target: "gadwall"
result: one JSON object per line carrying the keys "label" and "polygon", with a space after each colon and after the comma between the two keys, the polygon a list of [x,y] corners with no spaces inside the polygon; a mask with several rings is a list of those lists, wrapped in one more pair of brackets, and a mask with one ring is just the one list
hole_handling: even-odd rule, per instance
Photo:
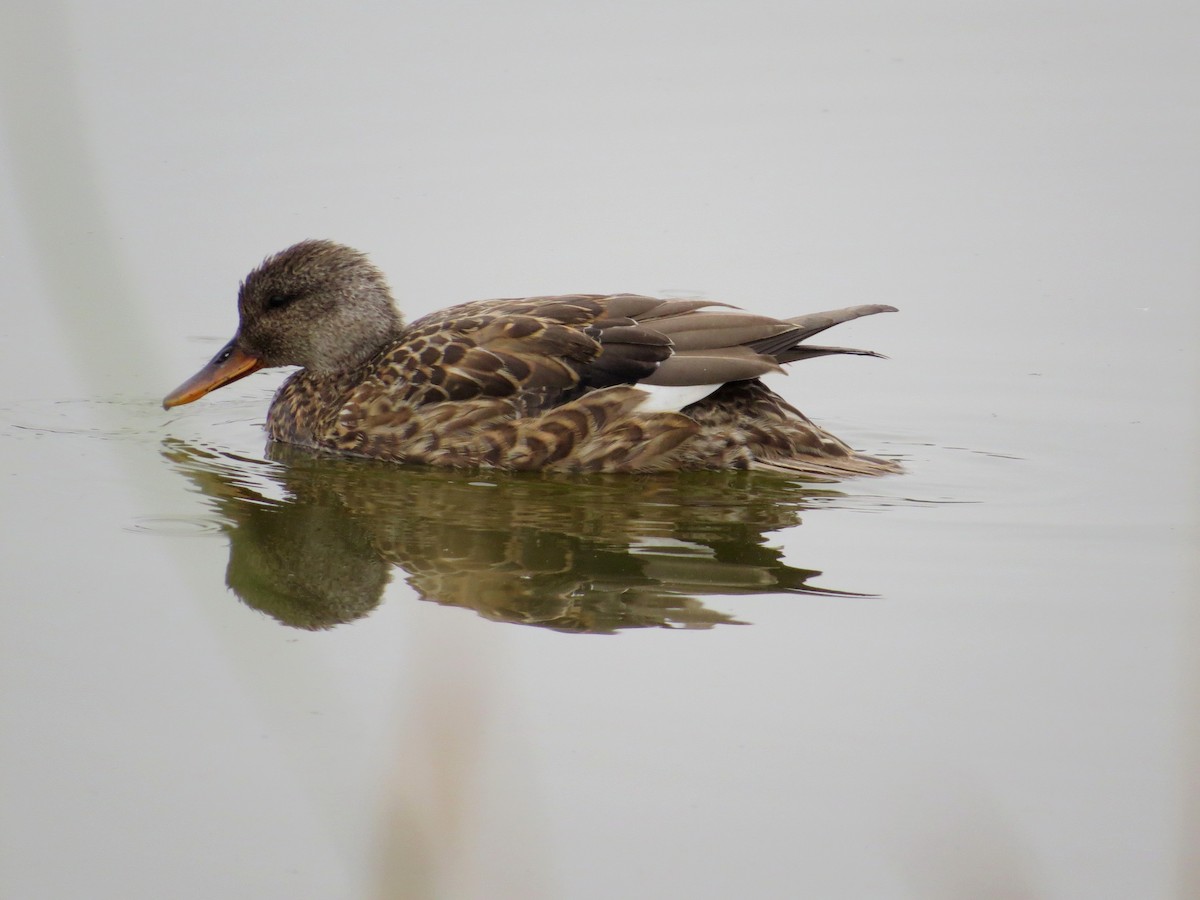
{"label": "gadwall", "polygon": [[587,472],[639,472],[706,469],[758,469],[821,477],[895,472],[894,462],[859,454],[810,420],[758,380],[789,362],[832,354],[880,355],[871,351],[808,345],[805,340],[835,324],[895,309],[885,305],[864,305],[781,320],[749,313],[712,300],[662,299],[632,294],[551,296],[478,301],[454,306],[405,324],[382,273],[362,253],[330,241],[304,241],[268,258],[241,283],[238,298],[240,325],[233,339],[202,369],[163,399],[166,409],[185,404],[264,367],[301,366],[282,384],[269,409],[265,430],[273,440],[340,454],[442,466]]}

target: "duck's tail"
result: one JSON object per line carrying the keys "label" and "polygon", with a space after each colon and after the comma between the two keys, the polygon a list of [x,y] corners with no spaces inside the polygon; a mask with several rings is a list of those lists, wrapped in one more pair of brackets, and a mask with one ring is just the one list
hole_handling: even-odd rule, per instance
{"label": "duck's tail", "polygon": [[803,343],[815,335],[836,325],[858,318],[879,313],[897,311],[895,307],[879,304],[872,304],[808,314],[783,320],[796,327],[746,345],[757,352],[772,357],[781,365],[805,359],[834,354],[849,354],[886,358],[877,352],[850,348],[810,345]]}

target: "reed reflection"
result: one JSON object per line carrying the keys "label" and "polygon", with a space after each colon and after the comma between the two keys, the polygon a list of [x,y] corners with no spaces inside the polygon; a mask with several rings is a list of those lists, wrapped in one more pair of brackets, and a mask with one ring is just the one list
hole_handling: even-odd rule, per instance
{"label": "reed reflection", "polygon": [[818,497],[834,492],[774,476],[730,472],[645,476],[573,476],[412,468],[365,460],[325,457],[282,444],[270,444],[267,462],[240,458],[172,438],[164,442],[164,456],[211,500],[231,541],[226,583],[247,604],[294,628],[324,629],[362,617],[378,605],[395,566],[422,599],[471,609],[488,619],[575,632],[607,633],[638,627],[704,628],[740,622],[701,603],[700,596],[788,593],[863,596],[809,585],[820,572],[785,565],[780,551],[767,546],[767,533],[800,525],[800,513]]}

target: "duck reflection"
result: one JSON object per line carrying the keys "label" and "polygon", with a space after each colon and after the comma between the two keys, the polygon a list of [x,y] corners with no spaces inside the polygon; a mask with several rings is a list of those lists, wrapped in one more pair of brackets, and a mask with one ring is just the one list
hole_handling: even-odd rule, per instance
{"label": "duck reflection", "polygon": [[785,565],[780,551],[766,546],[766,533],[800,525],[800,512],[816,498],[834,493],[778,477],[741,472],[707,472],[646,476],[576,476],[425,469],[365,460],[326,457],[280,443],[268,446],[268,462],[241,458],[170,438],[163,443],[166,458],[210,498],[231,541],[226,583],[245,603],[292,627],[321,630],[362,617],[378,606],[393,566],[402,569],[420,598],[470,609],[489,619],[572,632],[611,633],[625,628],[656,627],[706,628],[740,621],[703,605],[696,596],[788,593],[863,596],[809,585],[819,572]]}

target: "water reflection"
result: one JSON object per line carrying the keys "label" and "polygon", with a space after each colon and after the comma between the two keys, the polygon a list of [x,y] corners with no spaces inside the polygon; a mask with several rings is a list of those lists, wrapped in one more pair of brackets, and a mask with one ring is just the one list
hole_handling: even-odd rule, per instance
{"label": "water reflection", "polygon": [[320,456],[287,445],[271,445],[268,462],[243,458],[172,438],[163,443],[164,456],[209,498],[231,543],[226,583],[247,604],[292,627],[324,629],[362,617],[378,606],[393,566],[405,571],[408,584],[424,599],[469,608],[490,619],[573,632],[609,633],[635,627],[705,628],[739,621],[703,605],[697,596],[783,593],[862,596],[809,585],[820,572],[785,565],[781,552],[766,545],[766,533],[800,525],[800,513],[815,500],[836,493],[781,478],[747,473],[694,473],[658,476],[558,476],[535,473],[457,472]]}

